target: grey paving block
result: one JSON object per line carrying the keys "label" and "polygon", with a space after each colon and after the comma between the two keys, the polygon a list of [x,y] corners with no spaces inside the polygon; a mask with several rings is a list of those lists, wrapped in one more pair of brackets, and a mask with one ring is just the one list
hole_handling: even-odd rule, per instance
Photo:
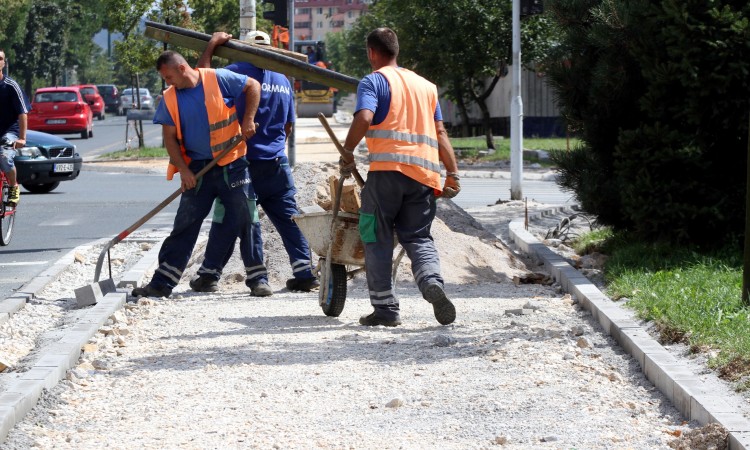
{"label": "grey paving block", "polygon": [[717,412],[713,413],[710,413],[711,418],[711,422],[715,422],[720,424],[730,432],[746,432],[750,433],[750,422],[741,413],[733,412]]}
{"label": "grey paving block", "polygon": [[54,281],[54,277],[48,276],[37,276],[28,283],[18,290],[17,292],[24,294],[28,294],[32,296],[32,298],[36,298],[37,293],[44,289],[48,283]]}
{"label": "grey paving block", "polygon": [[20,412],[24,415],[30,411],[35,406],[43,391],[44,385],[40,380],[25,380],[21,379],[13,382],[6,388],[5,393],[10,394],[18,394],[22,395],[19,405],[21,409],[16,408],[16,417],[18,418]]}
{"label": "grey paving block", "polygon": [[39,358],[39,360],[34,364],[33,368],[52,368],[59,380],[65,376],[66,371],[72,367],[69,363],[69,358],[65,355],[61,355],[45,354]]}
{"label": "grey paving block", "polygon": [[0,442],[4,441],[10,431],[16,423],[15,408],[9,406],[5,406],[0,403]]}
{"label": "grey paving block", "polygon": [[750,449],[750,433],[746,432],[730,432],[729,437],[729,450],[743,450]]}
{"label": "grey paving block", "polygon": [[57,342],[62,343],[68,343],[77,345],[80,348],[90,340],[92,335],[85,331],[77,330],[68,330],[62,338]]}
{"label": "grey paving block", "polygon": [[67,357],[67,361],[66,366],[69,367],[75,366],[81,354],[81,347],[73,343],[63,343],[58,342],[45,346],[41,351],[43,355],[59,355]]}
{"label": "grey paving block", "polygon": [[121,276],[120,280],[117,284],[117,287],[138,287],[143,284],[143,280],[147,273],[153,272],[158,265],[158,255],[162,245],[154,245],[131,269]]}
{"label": "grey paving block", "polygon": [[31,380],[41,382],[45,389],[51,389],[58,383],[61,378],[59,376],[59,371],[54,368],[48,367],[33,367],[24,373],[21,377],[22,380]]}
{"label": "grey paving block", "polygon": [[645,354],[647,351],[654,350],[663,349],[646,331],[641,328],[636,329],[630,329],[622,330],[621,336],[622,340],[621,345],[625,351],[633,357],[640,365],[642,369],[644,368]]}
{"label": "grey paving block", "polygon": [[116,287],[113,280],[109,278],[74,289],[74,291],[78,307],[83,307],[93,305],[102,299],[105,295],[116,291]]}
{"label": "grey paving block", "polygon": [[709,393],[705,394],[696,393],[692,396],[690,412],[691,412],[690,420],[695,420],[703,425],[711,423],[713,415],[720,413],[735,413],[735,408],[727,404],[726,400],[720,396],[713,395]]}
{"label": "grey paving block", "polygon": [[28,296],[12,296],[0,301],[0,313],[7,313],[9,316],[24,308],[27,301]]}

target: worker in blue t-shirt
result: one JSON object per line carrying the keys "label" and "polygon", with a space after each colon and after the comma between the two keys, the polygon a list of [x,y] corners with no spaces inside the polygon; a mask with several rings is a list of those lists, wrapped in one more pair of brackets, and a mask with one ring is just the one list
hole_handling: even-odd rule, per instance
{"label": "worker in blue t-shirt", "polygon": [[[246,140],[255,134],[255,115],[260,95],[260,87],[258,82],[245,76],[221,69],[192,69],[181,54],[166,50],[158,57],[156,67],[163,79],[170,85],[156,110],[153,122],[162,125],[165,146],[170,157],[167,179],[179,172],[182,192],[172,231],[163,243],[159,253],[159,265],[149,283],[132,291],[133,296],[169,297],[179,281],[188,263],[205,217],[209,214],[216,198],[220,198],[224,204],[222,220],[228,232],[236,234],[245,227],[249,214],[250,183],[246,159]],[[224,256],[234,244],[233,239],[226,239],[214,247],[214,253],[206,253],[206,267],[217,267],[223,264]],[[219,162],[209,169],[199,181],[194,175],[213,161],[216,157]],[[247,103],[242,115],[237,113],[234,103],[240,98]]]}
{"label": "worker in blue t-shirt", "polygon": [[[286,282],[287,289],[294,291],[309,291],[319,286],[319,282],[312,272],[311,255],[308,243],[296,224],[291,218],[298,210],[295,198],[296,190],[285,149],[287,136],[291,131],[294,120],[293,90],[288,80],[283,74],[261,69],[247,62],[236,62],[224,68],[248,76],[261,83],[261,98],[255,118],[259,125],[254,136],[247,141],[248,149],[246,157],[249,163],[250,176],[257,201],[279,233],[290,260],[293,277]],[[246,284],[251,290],[252,296],[268,296],[273,294],[264,262],[260,220],[255,216],[240,233],[240,250],[246,272]],[[222,271],[205,266],[205,262],[198,271],[198,277],[191,282],[191,286],[195,291],[208,292],[217,290],[217,283]],[[208,67],[215,48],[232,39],[230,34],[218,32],[213,35],[198,63],[198,67]],[[227,235],[224,225],[215,220],[210,230],[207,251],[223,236]],[[255,42],[266,45],[270,43],[267,34],[255,31],[247,37]],[[237,103],[238,114],[245,110],[241,98]],[[231,249],[224,260],[225,265],[232,253]]]}

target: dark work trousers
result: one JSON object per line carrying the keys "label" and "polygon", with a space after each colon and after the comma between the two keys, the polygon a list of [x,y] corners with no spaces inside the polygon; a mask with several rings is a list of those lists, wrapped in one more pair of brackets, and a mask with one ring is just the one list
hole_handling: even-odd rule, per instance
{"label": "dark work trousers", "polygon": [[[311,256],[308,243],[298,226],[291,217],[299,212],[295,198],[296,190],[291,170],[286,155],[270,160],[249,160],[249,169],[258,204],[263,210],[279,233],[288,256],[294,277],[303,279],[312,278]],[[260,222],[256,222],[240,233],[240,249],[246,269],[246,278],[250,285],[260,282],[269,282],[263,256],[263,245]]]}
{"label": "dark work trousers", "polygon": [[443,287],[443,280],[440,274],[439,256],[430,232],[431,225],[436,213],[436,199],[433,189],[418,182],[396,171],[370,171],[362,193],[359,223],[360,234],[365,246],[366,275],[371,303],[376,309],[386,310],[392,313],[399,311],[398,300],[393,292],[392,267],[394,252],[394,231],[411,261],[414,278],[421,292],[428,284],[439,283]]}
{"label": "dark work trousers", "polygon": [[[311,256],[308,243],[297,225],[291,218],[298,210],[295,198],[296,190],[287,157],[283,156],[270,160],[250,160],[249,165],[250,176],[257,204],[260,205],[279,233],[289,258],[294,277],[303,279],[312,278]],[[240,251],[246,272],[246,279],[250,286],[259,282],[268,282],[268,274],[264,263],[261,227],[256,214],[240,232]],[[232,244],[224,258],[223,268],[230,259],[234,249]],[[213,224],[209,237],[209,245],[211,245],[212,236],[218,224]],[[215,232],[223,234],[219,227]],[[220,270],[216,275],[217,280],[221,274]]]}
{"label": "dark work trousers", "polygon": [[[182,193],[172,231],[163,244],[159,253],[159,265],[150,284],[156,288],[167,287],[171,289],[177,285],[188,263],[201,228],[202,223],[211,210],[215,199],[219,198],[225,206],[223,224],[232,236],[232,240],[216,246],[210,255],[207,249],[205,260],[217,266],[222,260],[227,251],[226,245],[233,245],[233,239],[245,224],[248,216],[248,188],[250,184],[246,160],[241,158],[225,166],[215,166],[199,179],[195,188]],[[197,173],[211,161],[205,160],[191,162],[189,166],[191,171]]]}

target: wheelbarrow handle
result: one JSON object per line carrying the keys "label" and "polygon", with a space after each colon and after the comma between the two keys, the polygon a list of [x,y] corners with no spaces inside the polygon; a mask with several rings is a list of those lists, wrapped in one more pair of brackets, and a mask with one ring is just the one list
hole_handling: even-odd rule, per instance
{"label": "wheelbarrow handle", "polygon": [[[347,156],[348,152],[344,149],[342,144],[341,144],[331,128],[324,114],[319,112],[318,117],[321,123],[327,132],[342,157]],[[352,172],[360,188],[364,186],[365,182],[361,175],[355,167]]]}
{"label": "wheelbarrow handle", "polygon": [[[104,258],[109,249],[123,240],[131,233],[140,227],[168,205],[182,193],[182,188],[179,188],[150,211],[116,236],[105,245],[101,252],[95,269],[94,282],[98,282],[100,276]],[[244,140],[241,136],[234,138],[227,147],[217,156],[207,164],[198,172],[195,175],[196,181],[200,178],[218,163],[218,161],[231,151]]]}

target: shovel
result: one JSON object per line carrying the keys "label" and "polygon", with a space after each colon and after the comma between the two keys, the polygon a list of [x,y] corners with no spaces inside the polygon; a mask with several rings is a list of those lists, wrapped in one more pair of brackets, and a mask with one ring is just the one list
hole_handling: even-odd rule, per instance
{"label": "shovel", "polygon": [[[182,188],[179,188],[154,208],[129,227],[120,233],[112,239],[105,245],[100,254],[96,265],[93,284],[81,287],[74,290],[77,302],[79,307],[93,305],[105,295],[117,291],[112,276],[109,250],[115,245],[124,240],[127,236],[140,227],[169,204],[182,193]],[[244,139],[240,136],[232,139],[226,149],[224,150],[197,173],[195,174],[196,180],[200,179],[205,173],[218,163],[218,161],[235,148]],[[105,254],[107,256],[109,272],[109,278],[105,280],[99,281]]]}

